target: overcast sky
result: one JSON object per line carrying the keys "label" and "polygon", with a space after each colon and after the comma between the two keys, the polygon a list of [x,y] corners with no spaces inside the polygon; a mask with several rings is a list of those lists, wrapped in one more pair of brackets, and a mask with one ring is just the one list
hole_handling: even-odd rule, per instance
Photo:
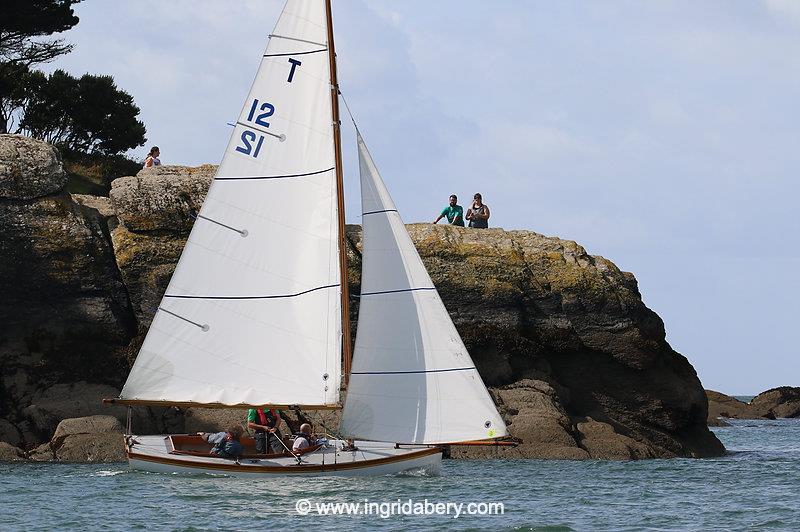
{"label": "overcast sky", "polygon": [[[668,342],[694,364],[705,387],[733,394],[753,394],[777,385],[800,385],[800,354],[795,337],[800,316],[800,271],[798,206],[800,58],[800,0],[713,1],[446,1],[340,0],[333,5],[340,86],[406,222],[431,221],[455,192],[465,203],[478,190],[492,209],[491,225],[572,239],[636,275],[645,303],[665,320]],[[237,116],[283,1],[159,0],[114,1],[86,0],[75,8],[82,22],[64,36],[76,45],[75,51],[47,67],[114,76],[119,86],[134,95],[148,132],[148,144],[159,144],[164,164],[218,163],[231,132],[226,123]],[[348,222],[359,223],[357,165],[352,127],[344,129]],[[143,159],[146,147],[133,152]]]}

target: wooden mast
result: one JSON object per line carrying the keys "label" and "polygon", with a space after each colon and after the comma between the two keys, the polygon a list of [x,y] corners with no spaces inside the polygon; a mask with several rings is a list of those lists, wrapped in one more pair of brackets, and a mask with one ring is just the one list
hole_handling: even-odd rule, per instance
{"label": "wooden mast", "polygon": [[325,0],[327,20],[329,65],[330,65],[331,104],[332,112],[337,190],[339,240],[339,251],[341,294],[342,345],[343,369],[342,387],[346,389],[349,379],[352,354],[349,315],[348,267],[345,228],[345,214],[341,143],[341,124],[339,114],[338,86],[331,5],[331,0]]}

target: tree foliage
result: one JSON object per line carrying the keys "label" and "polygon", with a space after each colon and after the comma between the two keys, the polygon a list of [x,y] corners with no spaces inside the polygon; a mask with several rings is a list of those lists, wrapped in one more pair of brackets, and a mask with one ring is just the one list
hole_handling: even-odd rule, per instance
{"label": "tree foliage", "polygon": [[50,35],[68,30],[80,22],[71,7],[81,0],[1,0],[0,5],[0,62],[29,66],[50,61],[58,56],[69,52],[73,46],[60,39],[40,39]]}
{"label": "tree foliage", "polygon": [[137,119],[140,111],[131,95],[117,87],[111,76],[98,76],[85,74],[78,79],[60,69],[48,76],[36,71],[29,71],[20,78],[22,87],[18,89],[21,119],[16,131],[51,143],[67,151],[89,154],[96,153],[108,155],[121,153],[129,149],[143,145],[145,141],[145,125]]}

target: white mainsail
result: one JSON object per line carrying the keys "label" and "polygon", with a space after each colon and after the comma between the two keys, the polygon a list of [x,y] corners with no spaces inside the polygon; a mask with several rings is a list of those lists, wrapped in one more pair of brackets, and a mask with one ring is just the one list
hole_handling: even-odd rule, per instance
{"label": "white mainsail", "polygon": [[339,400],[341,365],[341,316],[337,210],[327,20],[324,0],[289,0],[277,23],[215,178],[120,398],[124,400],[260,405],[335,405]]}
{"label": "white mainsail", "polygon": [[442,443],[502,437],[507,434],[505,425],[485,387],[426,270],[368,151],[359,133],[358,140],[362,201],[363,244],[361,293],[357,336],[351,373],[340,428],[343,435],[366,440],[425,444]]}

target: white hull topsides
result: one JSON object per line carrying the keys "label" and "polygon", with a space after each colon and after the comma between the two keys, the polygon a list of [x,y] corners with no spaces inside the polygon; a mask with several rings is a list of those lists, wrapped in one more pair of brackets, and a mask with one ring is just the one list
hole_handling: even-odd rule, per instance
{"label": "white hull topsides", "polygon": [[258,457],[251,455],[235,460],[212,456],[206,453],[184,454],[176,453],[173,436],[155,435],[151,436],[131,436],[127,448],[128,457],[131,468],[137,470],[162,473],[207,474],[253,478],[292,475],[368,476],[390,475],[407,472],[421,472],[432,475],[440,474],[442,454],[439,448],[423,446],[402,446],[398,448],[392,443],[356,441],[357,451],[342,451],[344,442],[340,440],[330,440],[318,449],[300,456],[301,462],[289,454]]}

